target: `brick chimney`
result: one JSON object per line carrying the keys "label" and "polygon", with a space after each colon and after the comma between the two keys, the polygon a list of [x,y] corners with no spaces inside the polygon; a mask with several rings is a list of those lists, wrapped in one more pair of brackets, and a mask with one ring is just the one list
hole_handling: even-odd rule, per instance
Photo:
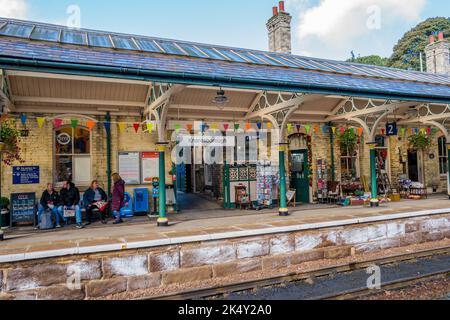
{"label": "brick chimney", "polygon": [[429,45],[425,48],[427,68],[427,71],[431,73],[442,74],[446,74],[450,75],[450,43],[445,39],[444,32],[439,32],[437,39],[437,41],[435,35],[430,36],[430,41]]}
{"label": "brick chimney", "polygon": [[278,7],[273,7],[273,15],[267,23],[267,26],[269,34],[269,50],[273,52],[286,53],[291,54],[291,26],[292,16],[285,11],[285,2],[280,0]]}

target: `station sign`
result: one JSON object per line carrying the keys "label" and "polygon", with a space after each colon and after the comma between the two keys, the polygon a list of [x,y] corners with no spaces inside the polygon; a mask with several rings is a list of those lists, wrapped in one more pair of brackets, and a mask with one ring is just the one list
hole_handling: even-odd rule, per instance
{"label": "station sign", "polygon": [[398,134],[398,130],[396,121],[391,123],[387,123],[386,126],[386,135],[389,136],[397,136]]}
{"label": "station sign", "polygon": [[38,166],[14,166],[13,169],[13,185],[18,185],[39,184],[40,182],[40,167]]}

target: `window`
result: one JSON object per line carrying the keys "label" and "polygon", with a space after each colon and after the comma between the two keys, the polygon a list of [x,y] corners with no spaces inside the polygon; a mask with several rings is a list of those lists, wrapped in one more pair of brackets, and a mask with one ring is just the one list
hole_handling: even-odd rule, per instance
{"label": "window", "polygon": [[341,146],[341,170],[342,180],[348,180],[354,178],[358,178],[358,151],[356,146],[356,149],[352,152],[351,153],[348,149]]}
{"label": "window", "polygon": [[79,127],[75,129],[71,127],[63,127],[55,131],[55,181],[57,184],[69,179],[78,185],[89,185],[91,178],[91,143],[90,145],[91,138],[89,130]]}
{"label": "window", "polygon": [[447,149],[446,144],[447,142],[445,137],[441,137],[439,138],[438,138],[439,158],[439,166],[440,174],[442,175],[446,175],[448,171],[447,160]]}

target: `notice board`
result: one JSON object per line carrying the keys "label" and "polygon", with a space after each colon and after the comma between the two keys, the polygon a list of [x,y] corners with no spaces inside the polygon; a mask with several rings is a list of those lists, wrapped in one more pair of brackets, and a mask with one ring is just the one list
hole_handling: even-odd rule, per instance
{"label": "notice board", "polygon": [[159,153],[157,152],[143,152],[142,155],[141,159],[142,183],[145,184],[151,184],[154,177],[159,178]]}
{"label": "notice board", "polygon": [[40,167],[38,166],[14,166],[13,169],[13,184],[16,185],[37,184],[41,183],[40,182]]}
{"label": "notice board", "polygon": [[119,154],[119,173],[122,178],[126,184],[131,185],[140,185],[140,152],[123,152]]}
{"label": "notice board", "polygon": [[35,217],[36,197],[36,193],[16,193],[11,195],[11,227],[15,223],[30,223],[35,224]]}

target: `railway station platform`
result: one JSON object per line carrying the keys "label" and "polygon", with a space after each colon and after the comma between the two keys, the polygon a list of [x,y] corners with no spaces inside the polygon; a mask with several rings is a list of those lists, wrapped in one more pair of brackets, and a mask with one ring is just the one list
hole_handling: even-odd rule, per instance
{"label": "railway station platform", "polygon": [[[378,208],[356,207],[342,207],[310,209],[302,208],[292,208],[290,217],[278,217],[276,210],[259,212],[243,210],[240,216],[220,217],[220,211],[215,213],[217,218],[208,217],[201,220],[178,219],[176,215],[172,216],[169,228],[158,228],[149,220],[133,220],[119,226],[95,224],[83,230],[77,230],[71,227],[49,232],[20,232],[16,234],[8,234],[0,249],[0,272],[3,276],[4,282],[0,297],[18,299],[25,297],[33,299],[62,298],[74,299],[100,297],[116,293],[145,289],[152,286],[163,286],[224,276],[230,273],[244,273],[256,270],[276,269],[306,261],[337,258],[368,252],[375,252],[390,248],[446,239],[450,239],[450,204],[448,198],[443,195],[420,201],[407,200],[385,204]],[[74,291],[67,288],[66,281],[73,270],[77,270],[81,287]]]}

